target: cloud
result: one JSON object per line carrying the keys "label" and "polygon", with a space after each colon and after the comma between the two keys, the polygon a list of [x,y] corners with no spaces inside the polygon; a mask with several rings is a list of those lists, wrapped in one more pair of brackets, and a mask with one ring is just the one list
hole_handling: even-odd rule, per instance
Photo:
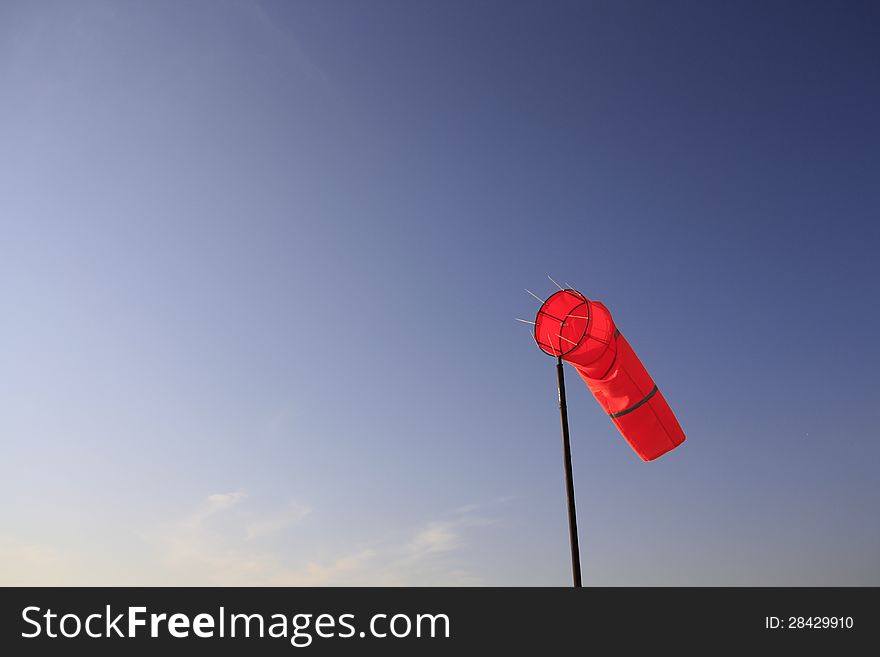
{"label": "cloud", "polygon": [[242,490],[237,492],[214,494],[208,496],[205,501],[206,512],[209,514],[234,506],[246,498],[246,494]]}
{"label": "cloud", "polygon": [[474,533],[494,521],[483,514],[494,502],[464,507],[379,535],[339,544],[328,550],[319,544],[335,533],[320,530],[320,516],[308,505],[294,499],[278,507],[267,508],[244,490],[212,493],[193,503],[188,512],[146,530],[121,534],[110,558],[89,548],[88,544],[0,539],[0,585],[113,585],[344,586],[411,586],[478,585],[486,583],[471,570],[467,547],[473,543]]}
{"label": "cloud", "polygon": [[257,518],[246,527],[246,536],[248,540],[252,540],[277,533],[304,520],[311,512],[311,508],[296,502],[290,502],[286,508],[280,511],[261,518]]}
{"label": "cloud", "polygon": [[43,586],[72,584],[71,575],[75,565],[72,556],[50,545],[35,543],[26,543],[7,539],[0,542],[0,582],[4,586]]}
{"label": "cloud", "polygon": [[258,31],[260,43],[274,51],[279,57],[280,61],[292,71],[300,74],[327,92],[331,92],[333,88],[328,74],[303,49],[298,39],[288,30],[280,27],[281,23],[268,14],[264,7],[259,4],[245,0],[234,1],[228,6],[236,10],[236,17],[239,23],[249,24],[255,27]]}
{"label": "cloud", "polygon": [[283,428],[288,423],[293,411],[294,406],[292,402],[288,402],[284,404],[268,419],[267,426],[269,433],[276,433]]}
{"label": "cloud", "polygon": [[431,522],[423,529],[418,532],[406,547],[406,551],[417,557],[430,554],[451,551],[461,546],[461,538],[454,524],[450,522]]}
{"label": "cloud", "polygon": [[456,510],[447,518],[430,520],[396,533],[393,537],[375,539],[351,546],[336,557],[291,562],[272,542],[273,537],[302,523],[312,515],[312,508],[293,500],[281,509],[259,513],[245,508],[250,500],[244,491],[208,495],[190,515],[169,526],[157,537],[156,545],[165,575],[181,585],[319,586],[354,585],[471,585],[482,583],[459,561],[468,530],[488,522],[473,515],[478,506]]}
{"label": "cloud", "polygon": [[194,526],[199,525],[209,518],[223,511],[231,508],[237,505],[248,497],[244,491],[236,491],[227,493],[219,493],[208,495],[202,502],[198,508],[190,517],[185,520],[183,524],[190,526]]}

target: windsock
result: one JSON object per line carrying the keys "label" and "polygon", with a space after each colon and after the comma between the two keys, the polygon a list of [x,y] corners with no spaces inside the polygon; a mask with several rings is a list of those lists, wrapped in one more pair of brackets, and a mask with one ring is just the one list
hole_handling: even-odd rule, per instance
{"label": "windsock", "polygon": [[535,340],[544,353],[561,358],[575,368],[604,410],[635,452],[645,461],[652,461],[685,441],[685,436],[672,410],[638,357],[616,326],[609,311],[602,303],[590,300],[575,290],[565,289],[551,295],[538,311],[535,323]]}

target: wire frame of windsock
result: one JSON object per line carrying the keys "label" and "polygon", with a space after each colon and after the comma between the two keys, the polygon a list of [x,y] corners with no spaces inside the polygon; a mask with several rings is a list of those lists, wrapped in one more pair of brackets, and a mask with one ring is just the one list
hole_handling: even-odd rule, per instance
{"label": "wire frame of windsock", "polygon": [[685,440],[685,435],[667,402],[640,360],[616,326],[608,309],[599,302],[590,300],[575,290],[563,289],[550,296],[538,310],[535,323],[535,339],[540,349],[549,355],[560,358],[573,366],[631,447],[645,461],[650,461],[673,449]]}

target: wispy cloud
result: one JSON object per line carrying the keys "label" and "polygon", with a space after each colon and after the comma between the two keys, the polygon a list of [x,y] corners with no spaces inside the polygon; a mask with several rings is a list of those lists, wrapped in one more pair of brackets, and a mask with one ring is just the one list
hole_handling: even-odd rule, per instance
{"label": "wispy cloud", "polygon": [[311,508],[296,502],[290,502],[287,507],[281,510],[256,519],[247,525],[245,531],[247,539],[252,540],[272,535],[301,522],[312,512]]}
{"label": "wispy cloud", "polygon": [[[481,583],[460,561],[460,552],[465,545],[467,530],[489,522],[473,514],[480,507],[472,506],[454,511],[445,518],[427,521],[397,534],[394,538],[368,540],[328,559],[312,559],[290,564],[279,552],[266,545],[266,540],[282,531],[299,525],[312,516],[312,508],[293,500],[280,510],[259,514],[242,508],[248,498],[244,491],[208,495],[191,514],[170,526],[159,535],[156,543],[164,567],[182,584],[253,585],[265,586],[336,585],[449,585]],[[235,522],[227,522],[220,514],[231,515],[233,511],[241,511]]]}
{"label": "wispy cloud", "polygon": [[336,544],[335,550],[310,543],[316,535],[329,536],[320,530],[320,514],[304,503],[292,499],[280,507],[268,508],[243,490],[213,493],[192,504],[188,512],[150,529],[123,538],[125,549],[116,550],[113,559],[98,558],[83,545],[0,540],[0,585],[200,585],[259,586],[478,585],[484,583],[472,570],[467,551],[479,529],[493,522],[486,514],[487,505],[469,505],[378,536],[365,536],[363,540]]}
{"label": "wispy cloud", "polygon": [[291,70],[302,75],[326,91],[332,91],[333,87],[327,72],[317,64],[315,60],[304,51],[298,39],[288,30],[281,27],[278,21],[268,14],[266,9],[258,3],[250,2],[243,0],[236,0],[227,5],[231,8],[235,9],[237,18],[242,22],[249,23],[258,29],[263,45],[272,49],[279,56],[279,60]]}
{"label": "wispy cloud", "polygon": [[454,550],[461,546],[461,537],[455,522],[435,522],[428,523],[424,529],[420,530],[406,546],[406,550],[412,554],[418,556],[427,555]]}
{"label": "wispy cloud", "polygon": [[194,515],[192,519],[193,522],[199,522],[217,513],[230,508],[238,504],[247,497],[243,491],[238,491],[234,492],[208,495],[201,507]]}
{"label": "wispy cloud", "polygon": [[280,407],[267,421],[267,428],[270,433],[276,433],[288,423],[294,407],[293,402],[287,402]]}
{"label": "wispy cloud", "polygon": [[75,564],[72,556],[53,546],[36,543],[26,543],[7,539],[0,542],[0,583],[4,586],[31,586],[64,585],[72,584],[71,577]]}

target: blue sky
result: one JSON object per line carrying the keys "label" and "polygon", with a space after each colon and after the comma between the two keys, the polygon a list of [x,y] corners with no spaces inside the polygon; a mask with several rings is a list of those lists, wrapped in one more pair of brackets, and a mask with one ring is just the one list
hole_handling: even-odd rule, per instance
{"label": "blue sky", "polygon": [[585,582],[589,585],[880,585],[877,299],[880,190],[878,6],[868,3],[532,2],[5,2],[0,10],[0,469],[0,584],[568,584],[570,575],[553,361],[540,353],[515,317],[530,317],[538,307],[522,288],[549,295],[548,274],[607,304],[676,412],[689,441],[655,463],[641,463],[569,369],[573,454]]}

